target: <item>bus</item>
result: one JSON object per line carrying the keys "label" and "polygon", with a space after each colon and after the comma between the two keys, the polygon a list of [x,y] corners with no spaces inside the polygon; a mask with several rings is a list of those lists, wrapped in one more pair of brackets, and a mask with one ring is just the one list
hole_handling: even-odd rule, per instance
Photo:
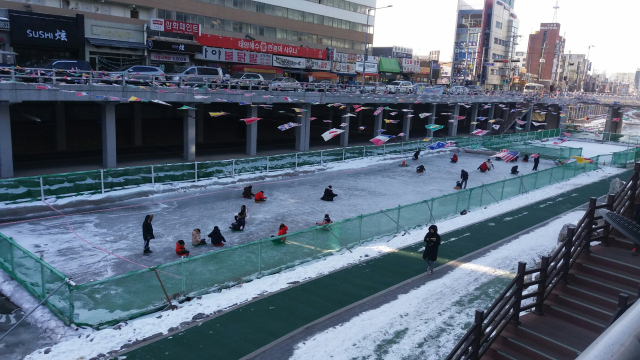
{"label": "bus", "polygon": [[524,88],[524,94],[543,94],[545,90],[545,89],[544,85],[532,83],[527,83]]}

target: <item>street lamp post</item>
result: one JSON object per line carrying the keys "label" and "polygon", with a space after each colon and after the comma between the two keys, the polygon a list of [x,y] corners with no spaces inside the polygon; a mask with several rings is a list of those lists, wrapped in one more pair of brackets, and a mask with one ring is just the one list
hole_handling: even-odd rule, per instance
{"label": "street lamp post", "polygon": [[[388,5],[388,6],[376,8],[369,8],[367,11],[367,22],[366,26],[365,45],[365,53],[364,60],[365,65],[368,60],[368,39],[369,25],[369,21],[370,11],[373,10],[381,9],[386,8],[390,8],[394,6],[392,5]],[[366,64],[365,67],[366,69]]]}
{"label": "street lamp post", "polygon": [[[595,47],[595,45],[589,45],[588,47],[588,51],[586,65],[585,77],[583,81],[583,83],[585,82],[584,81],[588,75],[589,67],[588,69],[589,64],[589,60],[590,50],[591,47]],[[584,90],[584,85],[583,86],[583,92]]]}

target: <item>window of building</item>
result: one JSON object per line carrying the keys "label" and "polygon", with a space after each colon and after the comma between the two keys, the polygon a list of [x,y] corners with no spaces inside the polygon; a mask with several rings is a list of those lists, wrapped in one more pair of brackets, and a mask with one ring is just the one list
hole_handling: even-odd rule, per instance
{"label": "window of building", "polygon": [[276,38],[279,39],[287,39],[287,30],[281,29],[276,29]]}
{"label": "window of building", "polygon": [[502,28],[502,23],[497,21],[496,22],[496,26],[494,26],[498,29],[502,29],[503,27]]}
{"label": "window of building", "polygon": [[314,14],[314,23],[322,25],[324,21],[324,16],[316,14]]}
{"label": "window of building", "polygon": [[288,9],[287,11],[288,17],[289,19],[301,21],[304,20],[303,12],[298,10]]}
{"label": "window of building", "polygon": [[164,19],[173,20],[173,12],[171,11],[160,9],[159,10],[158,8],[157,13],[158,18]]}
{"label": "window of building", "polygon": [[305,12],[304,15],[304,21],[306,22],[313,23],[314,21],[314,14]]}
{"label": "window of building", "polygon": [[278,16],[283,17],[287,17],[288,15],[288,9],[283,7],[277,6],[275,8],[275,15]]}
{"label": "window of building", "polygon": [[499,44],[499,39],[498,38],[494,38],[494,44]]}
{"label": "window of building", "polygon": [[294,41],[298,40],[298,32],[296,31],[289,30],[287,31],[288,35],[287,39],[290,40],[294,40]]}

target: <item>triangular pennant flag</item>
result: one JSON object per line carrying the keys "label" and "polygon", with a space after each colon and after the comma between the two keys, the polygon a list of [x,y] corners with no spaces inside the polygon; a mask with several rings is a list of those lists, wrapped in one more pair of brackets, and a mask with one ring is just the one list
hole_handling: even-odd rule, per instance
{"label": "triangular pennant flag", "polygon": [[209,115],[212,117],[217,117],[229,114],[225,112],[209,112]]}
{"label": "triangular pennant flag", "polygon": [[154,99],[155,100],[151,100],[151,102],[160,104],[162,105],[171,106],[171,105],[165,102],[160,100]]}
{"label": "triangular pennant flag", "polygon": [[178,108],[178,110],[195,110],[195,108],[190,107],[186,105],[181,106],[183,107]]}
{"label": "triangular pennant flag", "polygon": [[247,125],[257,121],[262,119],[257,117],[251,117],[253,118],[248,118],[240,119],[241,121],[245,121],[245,122]]}
{"label": "triangular pennant flag", "polygon": [[327,141],[337,136],[345,131],[346,130],[336,129],[332,129],[327,131],[321,135],[325,141]]}

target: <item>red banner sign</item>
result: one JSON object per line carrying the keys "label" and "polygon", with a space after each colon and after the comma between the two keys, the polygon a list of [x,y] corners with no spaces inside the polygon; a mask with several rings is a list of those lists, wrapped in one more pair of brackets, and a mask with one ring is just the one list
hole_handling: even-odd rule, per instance
{"label": "red banner sign", "polygon": [[150,29],[160,31],[176,33],[198,36],[201,34],[201,28],[199,24],[182,22],[178,21],[168,20],[157,18],[151,18],[149,25]]}
{"label": "red banner sign", "polygon": [[326,60],[326,50],[273,43],[268,42],[244,39],[206,34],[203,35],[196,37],[196,41],[203,45],[208,46],[221,48],[243,50],[282,55],[286,55],[305,58]]}

